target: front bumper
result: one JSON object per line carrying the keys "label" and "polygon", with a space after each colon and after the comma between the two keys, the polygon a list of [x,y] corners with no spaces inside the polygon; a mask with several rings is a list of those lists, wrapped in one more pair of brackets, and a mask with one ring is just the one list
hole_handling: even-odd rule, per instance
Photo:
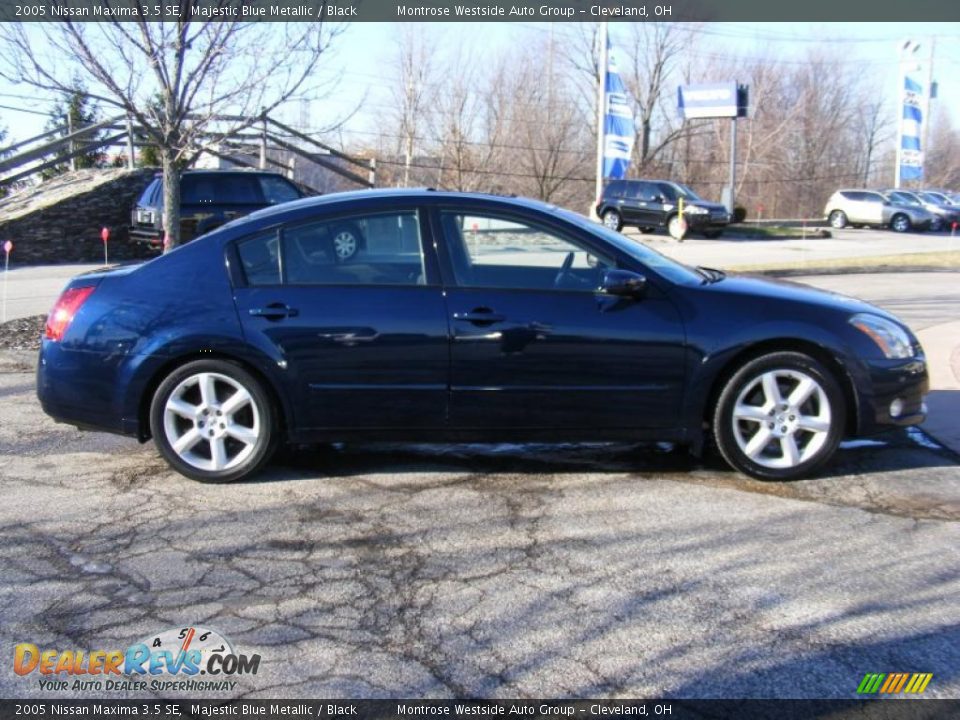
{"label": "front bumper", "polygon": [[862,375],[857,385],[859,414],[858,430],[860,434],[871,434],[895,426],[901,427],[921,424],[926,418],[926,407],[923,400],[929,389],[929,383],[926,359],[921,350],[915,357],[902,360],[881,359],[868,361],[864,364]]}

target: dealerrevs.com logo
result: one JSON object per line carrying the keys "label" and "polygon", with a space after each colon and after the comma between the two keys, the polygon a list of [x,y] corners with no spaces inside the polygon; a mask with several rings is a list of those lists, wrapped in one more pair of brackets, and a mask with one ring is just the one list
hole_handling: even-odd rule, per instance
{"label": "dealerrevs.com logo", "polygon": [[218,631],[197,627],[169,629],[155,635],[150,635],[122,650],[40,649],[36,644],[20,643],[14,649],[14,672],[20,676],[37,678],[41,690],[68,691],[232,691],[238,683],[233,677],[257,674],[262,656],[237,653],[230,642]]}

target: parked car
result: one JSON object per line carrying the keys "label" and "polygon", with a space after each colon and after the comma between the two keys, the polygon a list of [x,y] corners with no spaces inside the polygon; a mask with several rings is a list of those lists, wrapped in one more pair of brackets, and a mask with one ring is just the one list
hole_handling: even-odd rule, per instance
{"label": "parked car", "polygon": [[921,207],[930,212],[933,216],[929,230],[936,232],[949,226],[960,218],[960,208],[954,207],[944,202],[936,202],[929,198],[925,197],[926,193],[920,193],[899,189],[890,189],[882,191],[886,198],[894,203]]}
{"label": "parked car", "polygon": [[[843,437],[922,422],[928,381],[924,351],[908,328],[888,312],[860,301],[796,284],[685,266],[580,215],[532,200],[447,192],[382,190],[330,195],[261,210],[143,264],[95,272],[72,278],[48,317],[39,358],[36,389],[44,411],[61,422],[153,440],[172,468],[199,481],[224,482],[250,476],[265,464],[278,444],[361,440],[474,441],[665,440],[701,451],[709,436],[732,467],[757,478],[783,480],[807,476],[830,458]],[[346,222],[364,230],[368,243],[349,262],[338,262],[325,239]]]}
{"label": "parked car", "polygon": [[[236,218],[269,206],[302,198],[306,195],[298,186],[278,173],[247,170],[186,170],[181,177],[181,242],[187,242]],[[131,217],[130,237],[132,241],[161,249],[163,241],[163,178],[158,174],[145,189],[132,210]]]}
{"label": "parked car", "polygon": [[936,212],[935,208],[939,208],[945,214],[950,216],[949,219],[945,217],[945,225],[949,225],[955,222],[960,222],[960,204],[946,192],[940,191],[927,190],[916,193],[921,200],[925,203],[925,207]]}
{"label": "parked car", "polygon": [[865,226],[888,227],[897,232],[906,232],[912,229],[919,230],[928,230],[934,221],[934,215],[920,206],[893,202],[879,192],[867,190],[843,189],[835,192],[827,202],[823,214],[833,228],[841,229],[851,224],[856,227]]}
{"label": "parked car", "polygon": [[596,205],[596,213],[606,227],[619,232],[625,225],[636,226],[643,232],[652,232],[658,228],[666,228],[674,237],[679,234],[675,226],[679,223],[679,199],[684,198],[684,217],[690,231],[700,233],[707,238],[718,238],[731,220],[730,215],[723,205],[703,200],[690,188],[682,184],[659,180],[615,180],[606,186]]}

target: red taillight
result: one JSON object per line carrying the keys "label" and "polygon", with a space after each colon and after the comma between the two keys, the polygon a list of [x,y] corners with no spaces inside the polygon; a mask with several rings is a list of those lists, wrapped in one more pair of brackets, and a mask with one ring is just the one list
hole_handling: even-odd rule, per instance
{"label": "red taillight", "polygon": [[45,338],[55,341],[60,341],[79,309],[96,288],[93,286],[70,288],[63,292],[52,309],[47,318],[45,329]]}

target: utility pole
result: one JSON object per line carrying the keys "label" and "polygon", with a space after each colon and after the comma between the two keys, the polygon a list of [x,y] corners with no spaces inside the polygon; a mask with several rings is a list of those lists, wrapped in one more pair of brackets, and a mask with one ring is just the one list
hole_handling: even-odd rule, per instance
{"label": "utility pole", "polygon": [[599,75],[597,105],[597,147],[596,170],[596,186],[595,197],[598,201],[603,191],[603,159],[605,143],[606,88],[606,81],[608,69],[608,33],[607,22],[599,22],[599,54],[598,71]]}

